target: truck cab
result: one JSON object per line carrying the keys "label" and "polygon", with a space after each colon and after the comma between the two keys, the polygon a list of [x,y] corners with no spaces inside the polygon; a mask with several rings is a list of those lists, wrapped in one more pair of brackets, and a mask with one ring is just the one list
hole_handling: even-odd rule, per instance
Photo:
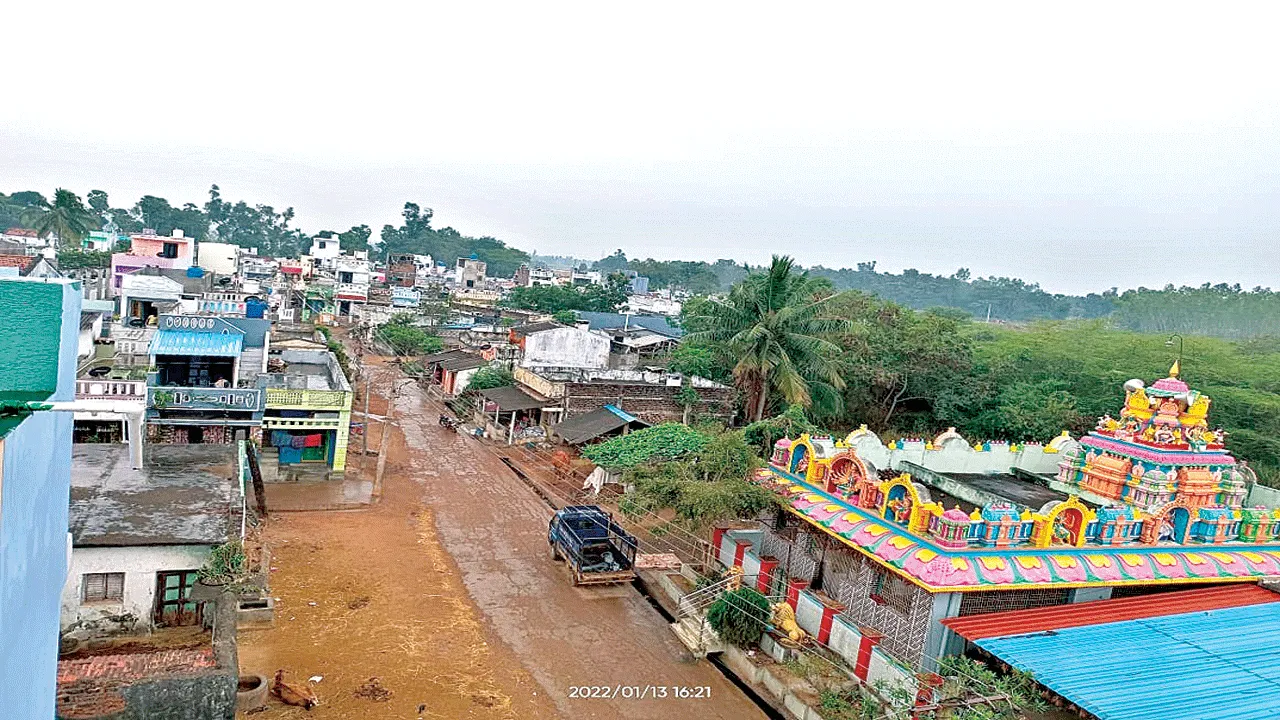
{"label": "truck cab", "polygon": [[567,561],[573,574],[574,585],[583,585],[628,582],[635,578],[634,563],[637,550],[637,540],[613,520],[612,515],[598,506],[581,505],[563,507],[551,519],[548,531],[548,542],[552,559]]}

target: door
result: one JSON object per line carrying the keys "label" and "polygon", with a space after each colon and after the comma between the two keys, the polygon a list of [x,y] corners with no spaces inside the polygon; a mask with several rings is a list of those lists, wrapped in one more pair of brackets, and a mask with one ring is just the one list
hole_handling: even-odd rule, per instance
{"label": "door", "polygon": [[158,626],[179,626],[200,624],[200,604],[189,600],[192,588],[198,578],[198,571],[193,570],[157,572],[157,587],[155,611],[155,621]]}

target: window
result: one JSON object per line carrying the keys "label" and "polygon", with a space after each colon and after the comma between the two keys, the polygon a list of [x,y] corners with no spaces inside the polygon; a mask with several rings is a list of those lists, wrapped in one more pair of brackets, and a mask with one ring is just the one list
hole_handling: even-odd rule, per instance
{"label": "window", "polygon": [[83,602],[95,602],[118,601],[122,600],[125,573],[85,573],[83,577]]}
{"label": "window", "polygon": [[159,255],[161,257],[170,259],[174,259],[178,257],[178,244],[174,243],[164,243],[163,248]]}
{"label": "window", "polygon": [[320,250],[321,249],[325,249],[326,247],[326,242],[324,241],[319,241],[318,245]]}

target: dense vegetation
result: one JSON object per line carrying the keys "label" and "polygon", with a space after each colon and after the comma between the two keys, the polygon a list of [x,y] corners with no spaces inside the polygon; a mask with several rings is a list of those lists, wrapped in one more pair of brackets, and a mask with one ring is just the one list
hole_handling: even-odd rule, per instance
{"label": "dense vegetation", "polygon": [[515,288],[501,303],[507,307],[557,314],[569,311],[590,311],[613,312],[626,302],[626,277],[615,273],[607,277],[603,286],[593,284],[579,287],[546,285]]}
{"label": "dense vegetation", "polygon": [[443,349],[443,342],[441,338],[414,325],[414,317],[407,314],[398,314],[389,321],[378,327],[376,332],[377,338],[390,347],[397,356],[418,355],[438,352]]}
{"label": "dense vegetation", "polygon": [[[1143,334],[1117,328],[1102,320],[1046,321],[1019,328],[978,323],[952,313],[917,311],[857,292],[838,293],[814,285],[813,296],[828,298],[823,310],[847,325],[821,334],[830,347],[807,348],[792,357],[793,350],[776,344],[769,350],[774,368],[800,368],[808,363],[811,348],[836,367],[844,387],[837,393],[811,391],[807,400],[793,387],[798,377],[812,388],[826,384],[825,378],[770,371],[763,420],[748,427],[748,441],[762,452],[781,432],[820,426],[842,434],[863,423],[890,439],[904,435],[925,436],[953,426],[970,438],[1047,441],[1064,429],[1078,435],[1093,427],[1099,415],[1118,413],[1123,400],[1122,383],[1134,377],[1150,382],[1166,375],[1177,351],[1166,334]],[[1280,484],[1280,338],[1236,341],[1190,336],[1186,339],[1182,378],[1214,400],[1210,421],[1228,430],[1228,446],[1270,484]],[[750,399],[759,380],[735,371],[748,355],[735,340],[707,330],[710,312],[692,302],[681,320],[691,332],[687,341],[670,359],[674,368],[737,384]],[[769,337],[779,321],[775,316],[734,334]],[[785,307],[774,314],[781,316],[793,312]]]}
{"label": "dense vegetation", "polygon": [[406,253],[411,254],[430,255],[437,261],[451,264],[459,258],[475,257],[487,263],[487,274],[496,277],[511,277],[520,265],[529,262],[529,253],[508,246],[503,242],[491,237],[472,237],[464,235],[450,227],[439,229],[431,227],[433,212],[430,208],[423,208],[416,204],[407,202],[402,212],[403,222],[400,227],[384,225],[377,250],[383,256]]}

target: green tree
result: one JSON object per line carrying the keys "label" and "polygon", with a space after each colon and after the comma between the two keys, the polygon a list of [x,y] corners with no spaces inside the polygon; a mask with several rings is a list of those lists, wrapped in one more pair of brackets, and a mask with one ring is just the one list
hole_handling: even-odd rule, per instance
{"label": "green tree", "polygon": [[565,309],[557,311],[553,315],[553,319],[557,322],[566,325],[574,325],[577,321],[577,313],[575,310]]}
{"label": "green tree", "polygon": [[732,289],[726,301],[709,301],[686,320],[691,331],[687,340],[696,343],[721,343],[736,360],[733,370],[735,383],[746,395],[747,417],[754,421],[762,419],[773,395],[791,404],[809,407],[817,394],[828,403],[838,403],[836,392],[845,385],[836,358],[840,348],[829,339],[850,327],[847,321],[830,314],[830,306],[837,295],[830,293],[828,283],[797,271],[791,258],[775,256],[769,269],[762,273],[753,273]]}
{"label": "green tree", "polygon": [[57,236],[60,246],[64,248],[79,248],[81,242],[89,233],[100,226],[97,218],[87,209],[79,196],[69,190],[58,188],[52,204],[35,205],[29,208],[23,218],[43,239],[52,234]]}
{"label": "green tree", "polygon": [[345,232],[337,234],[341,247],[343,251],[357,251],[369,249],[369,241],[372,231],[368,225],[361,224],[357,226],[353,226]]}
{"label": "green tree", "polygon": [[506,387],[514,385],[515,381],[511,371],[501,366],[488,366],[479,369],[472,375],[465,389],[466,392],[473,392],[500,387]]}
{"label": "green tree", "polygon": [[398,355],[417,355],[438,352],[443,349],[443,342],[441,338],[413,325],[413,318],[405,314],[395,315],[391,320],[377,328],[376,337],[387,345]]}

